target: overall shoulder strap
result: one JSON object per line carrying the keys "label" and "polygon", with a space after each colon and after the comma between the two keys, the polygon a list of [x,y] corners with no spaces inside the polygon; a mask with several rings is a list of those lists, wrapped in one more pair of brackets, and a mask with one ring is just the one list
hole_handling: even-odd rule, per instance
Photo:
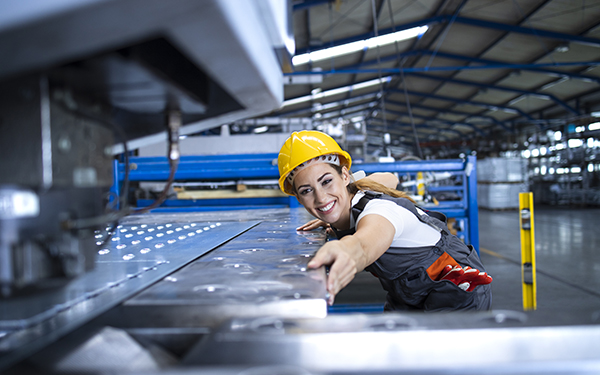
{"label": "overall shoulder strap", "polygon": [[[353,217],[356,223],[359,216],[363,211],[367,203],[372,199],[380,197],[383,194],[376,193],[369,191],[365,191],[364,196],[360,199],[358,203],[351,207],[351,212]],[[347,235],[351,235],[355,233],[355,228],[351,228],[347,230],[338,230],[332,227],[333,231],[336,236],[336,238],[340,239]]]}

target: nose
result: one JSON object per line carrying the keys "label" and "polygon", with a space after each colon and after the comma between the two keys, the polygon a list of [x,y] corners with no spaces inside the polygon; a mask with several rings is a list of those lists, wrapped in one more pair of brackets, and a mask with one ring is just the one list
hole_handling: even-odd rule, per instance
{"label": "nose", "polygon": [[315,202],[316,204],[325,203],[324,201],[325,199],[325,193],[320,187],[316,187],[314,191]]}

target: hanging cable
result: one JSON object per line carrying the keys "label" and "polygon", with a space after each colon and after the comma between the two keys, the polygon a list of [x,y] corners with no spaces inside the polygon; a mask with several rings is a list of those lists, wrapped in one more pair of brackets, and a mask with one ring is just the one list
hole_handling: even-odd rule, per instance
{"label": "hanging cable", "polygon": [[445,28],[442,36],[438,42],[434,51],[430,56],[425,68],[426,71],[430,66],[433,60],[437,54],[451,27],[455,21],[462,8],[468,0],[463,0],[463,2],[458,6],[446,28]]}
{"label": "hanging cable", "polygon": [[182,122],[180,110],[170,110],[168,113],[168,137],[169,147],[168,156],[170,168],[170,172],[169,177],[165,186],[159,197],[150,205],[146,207],[132,211],[133,214],[145,213],[159,206],[167,199],[169,191],[173,183],[176,170],[177,170],[180,158],[179,137],[179,132]]}
{"label": "hanging cable", "polygon": [[[418,155],[420,159],[423,159],[423,155],[417,131],[413,116],[409,98],[408,96],[407,87],[405,79],[403,66],[404,64],[404,60],[400,58],[400,54],[397,40],[394,44],[397,56],[400,66],[401,84],[403,88],[407,109],[409,116],[414,139]],[[392,26],[392,32],[395,32],[395,26],[391,4],[391,1],[388,1],[388,12],[389,10]]]}
{"label": "hanging cable", "polygon": [[68,108],[80,116],[87,118],[96,122],[108,125],[118,133],[123,140],[125,165],[125,175],[122,186],[119,210],[95,217],[71,220],[67,220],[62,223],[63,228],[70,230],[74,230],[97,227],[108,223],[112,223],[107,236],[103,242],[104,245],[108,240],[118,225],[119,220],[128,215],[144,213],[161,205],[166,199],[173,182],[180,158],[179,143],[179,131],[181,124],[181,113],[177,110],[172,110],[168,112],[168,127],[169,157],[170,170],[169,177],[163,190],[157,199],[150,205],[146,207],[134,210],[130,208],[127,202],[127,197],[129,182],[129,153],[126,142],[126,139],[122,129],[111,121],[106,120],[81,109]]}
{"label": "hanging cable", "polygon": [[[376,47],[377,57],[378,74],[379,82],[379,91],[384,127],[384,133],[388,133],[387,118],[386,113],[385,98],[383,88],[383,84],[381,66],[380,48],[378,44]],[[377,13],[375,4],[375,0],[371,0],[373,20],[374,37],[377,38],[378,36],[378,30]],[[384,150],[388,152],[386,145],[384,140]]]}

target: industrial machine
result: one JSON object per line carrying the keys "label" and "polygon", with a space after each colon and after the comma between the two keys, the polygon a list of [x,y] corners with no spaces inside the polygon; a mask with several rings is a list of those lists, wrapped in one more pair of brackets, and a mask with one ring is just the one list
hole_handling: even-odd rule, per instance
{"label": "industrial machine", "polygon": [[50,286],[82,274],[93,267],[97,231],[130,212],[115,213],[118,202],[106,196],[113,180],[112,155],[169,136],[173,149],[169,155],[173,165],[178,158],[177,143],[179,135],[197,132],[220,123],[254,115],[277,108],[282,101],[282,70],[288,69],[293,47],[286,2],[174,1],[5,1],[0,7],[0,53],[3,57],[0,73],[0,293],[6,297],[29,287]]}

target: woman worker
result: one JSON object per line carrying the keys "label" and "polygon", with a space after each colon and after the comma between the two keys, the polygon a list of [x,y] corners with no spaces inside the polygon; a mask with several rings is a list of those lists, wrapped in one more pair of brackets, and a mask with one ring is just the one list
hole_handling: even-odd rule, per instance
{"label": "woman worker", "polygon": [[355,182],[350,172],[351,158],[329,135],[317,131],[295,132],[286,140],[279,153],[278,164],[280,175],[279,183],[283,192],[297,197],[299,202],[316,219],[301,226],[297,230],[311,230],[322,226],[331,228],[339,240],[326,242],[308,264],[309,268],[330,266],[327,284],[330,305],[335,295],[353,279],[356,273],[366,269],[378,277],[387,294],[385,310],[416,310],[435,311],[465,309],[489,309],[491,305],[491,277],[486,274],[476,251],[448,231],[443,214],[431,212],[427,213],[417,207],[408,195],[394,189],[399,181],[392,173],[376,173]]}

